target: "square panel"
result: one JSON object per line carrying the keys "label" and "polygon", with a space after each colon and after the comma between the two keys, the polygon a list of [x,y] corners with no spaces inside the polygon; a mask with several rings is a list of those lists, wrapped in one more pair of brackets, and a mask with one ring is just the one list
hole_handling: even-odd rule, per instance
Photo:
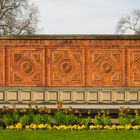
{"label": "square panel", "polygon": [[124,50],[122,49],[98,49],[97,48],[89,50],[88,70],[87,76],[88,74],[88,80],[89,86],[123,86],[125,83],[124,79],[125,73],[125,59]]}
{"label": "square panel", "polygon": [[31,101],[31,91],[23,91],[21,92],[20,93],[21,101]]}
{"label": "square panel", "polygon": [[112,99],[112,95],[111,91],[103,91],[102,94],[102,101],[111,101]]}
{"label": "square panel", "polygon": [[52,101],[56,102],[58,99],[58,91],[49,91],[48,94],[48,101]]}
{"label": "square panel", "polygon": [[98,91],[90,91],[88,94],[88,101],[92,102],[93,101],[98,101]]}
{"label": "square panel", "polygon": [[0,48],[0,84],[1,86],[5,85],[5,52],[4,48]]}
{"label": "square panel", "polygon": [[44,57],[45,59],[44,53],[45,53],[43,48],[27,47],[10,47],[8,51],[8,72],[9,76],[8,77],[9,79],[8,84],[11,86],[40,86],[45,85],[45,69],[44,71],[45,66]]}
{"label": "square panel", "polygon": [[129,49],[128,52],[128,85],[131,86],[140,86],[140,49]]}
{"label": "square panel", "polygon": [[44,101],[45,99],[45,92],[43,91],[35,91],[34,94],[35,101]]}
{"label": "square panel", "polygon": [[129,100],[132,101],[138,101],[138,91],[130,91],[129,94]]}
{"label": "square panel", "polygon": [[81,102],[85,101],[85,92],[83,91],[77,91],[75,94],[75,100],[78,101],[83,101]]}
{"label": "square panel", "polygon": [[116,91],[115,97],[115,101],[125,101],[125,91]]}
{"label": "square panel", "polygon": [[18,99],[18,92],[16,91],[11,91],[7,92],[7,100],[10,101],[17,101]]}
{"label": "square panel", "polygon": [[49,86],[80,86],[84,85],[84,51],[82,50],[74,49],[76,50],[70,49],[49,49],[49,58],[50,62],[48,66],[49,66],[49,72],[48,70],[49,80]]}
{"label": "square panel", "polygon": [[63,91],[62,93],[61,91],[60,100],[63,101],[71,101],[71,91]]}

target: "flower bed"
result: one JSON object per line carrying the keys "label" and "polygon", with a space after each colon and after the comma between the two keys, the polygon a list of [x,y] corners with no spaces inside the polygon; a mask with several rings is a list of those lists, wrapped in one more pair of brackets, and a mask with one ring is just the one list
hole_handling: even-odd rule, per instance
{"label": "flower bed", "polygon": [[17,124],[5,127],[8,129],[25,129],[32,130],[41,129],[56,130],[140,130],[140,125],[136,125],[134,126],[130,124],[128,125],[122,126],[124,125],[113,125],[115,124],[108,126],[107,124],[106,126],[100,125],[88,125],[90,126],[82,125],[62,125],[58,126],[54,125],[54,126],[47,124],[33,124],[33,123],[29,125],[24,126],[20,123],[17,123]]}
{"label": "flower bed", "polygon": [[30,129],[28,130],[42,129],[55,130],[53,129],[60,130],[139,130],[140,128],[140,117],[138,109],[133,112],[128,109],[123,108],[123,107],[119,109],[117,118],[119,123],[115,124],[111,121],[111,115],[110,117],[109,111],[102,110],[97,113],[97,114],[88,110],[87,113],[83,113],[76,109],[71,108],[71,107],[67,109],[62,109],[62,104],[59,108],[57,104],[57,111],[53,113],[50,111],[52,110],[45,107],[38,108],[37,105],[34,109],[30,104],[25,110],[25,108],[21,109],[17,109],[15,105],[14,105],[12,109],[7,108],[9,107],[4,106],[0,111],[0,124],[1,128],[5,129]]}

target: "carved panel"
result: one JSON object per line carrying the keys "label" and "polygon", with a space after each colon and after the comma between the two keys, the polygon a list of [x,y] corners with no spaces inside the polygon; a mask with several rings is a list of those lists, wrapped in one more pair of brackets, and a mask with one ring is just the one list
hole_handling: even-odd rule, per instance
{"label": "carved panel", "polygon": [[16,91],[10,91],[8,92],[7,93],[7,100],[10,101],[18,101],[18,92]]}
{"label": "carved panel", "polygon": [[4,48],[0,48],[0,85],[3,85],[1,86],[5,85],[5,53]]}
{"label": "carved panel", "polygon": [[90,71],[88,72],[89,78],[89,85],[92,86],[123,86],[125,82],[124,80],[125,72],[125,67],[124,50],[120,49],[94,49],[89,51],[89,55],[90,57],[88,69]]}
{"label": "carved panel", "polygon": [[86,94],[84,91],[77,91],[75,95],[75,101],[78,102],[84,102],[85,100],[85,95],[86,97],[85,93]]}
{"label": "carved panel", "polygon": [[98,91],[90,91],[88,94],[88,101],[91,102],[97,102],[98,100],[98,93],[99,95]]}
{"label": "carved panel", "polygon": [[56,102],[58,99],[59,101],[58,97],[58,93],[60,92],[56,91],[49,91],[48,94],[48,101],[51,102]]}
{"label": "carved panel", "polygon": [[31,91],[23,91],[21,92],[20,93],[21,101],[31,101],[32,99],[31,95]]}
{"label": "carved panel", "polygon": [[133,102],[138,101],[139,95],[138,91],[130,91],[129,94],[129,101],[135,101]]}
{"label": "carved panel", "polygon": [[49,66],[49,78],[50,76],[49,85],[52,86],[80,86],[84,85],[84,54],[83,50],[75,50],[57,49],[55,50],[49,50],[50,63]]}
{"label": "carved panel", "polygon": [[129,49],[128,62],[128,69],[129,67],[128,72],[128,77],[129,83],[128,81],[130,87],[131,86],[140,86],[140,50],[138,49]]}
{"label": "carved panel", "polygon": [[61,91],[60,97],[61,101],[68,102],[70,102],[72,98],[70,97],[72,96],[71,93],[72,95],[71,91],[63,91],[62,93]]}
{"label": "carved panel", "polygon": [[38,101],[36,102],[41,101],[43,101],[41,102],[45,101],[45,93],[42,91],[35,91],[34,93],[34,97],[35,101]]}
{"label": "carved panel", "polygon": [[10,47],[8,56],[9,62],[9,69],[8,67],[9,73],[9,85],[13,85],[17,86],[21,85],[22,86],[31,86],[40,85],[40,86],[45,84],[45,80],[44,67],[45,69],[44,60],[44,49],[42,48],[22,48],[16,47],[18,48],[11,48]]}
{"label": "carved panel", "polygon": [[111,91],[103,91],[102,94],[102,101],[112,101],[112,95]]}
{"label": "carved panel", "polygon": [[125,95],[125,91],[116,91],[115,96],[115,101],[118,102],[125,101],[125,97],[126,99]]}

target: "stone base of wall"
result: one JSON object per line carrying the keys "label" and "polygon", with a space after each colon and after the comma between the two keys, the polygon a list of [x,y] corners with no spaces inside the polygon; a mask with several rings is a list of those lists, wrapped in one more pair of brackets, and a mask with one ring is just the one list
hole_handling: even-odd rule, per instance
{"label": "stone base of wall", "polygon": [[140,88],[136,87],[108,87],[85,87],[87,88],[81,87],[1,87],[0,90],[0,102],[1,106],[5,104],[14,104],[23,105],[31,103],[32,104],[44,105],[48,105],[52,108],[56,106],[54,105],[58,99],[63,102],[64,106],[65,107],[71,106],[75,106],[77,108],[99,108],[99,106],[102,108],[109,108],[115,106],[113,105],[117,105],[116,108],[123,105],[134,105],[138,108],[139,108],[140,102]]}

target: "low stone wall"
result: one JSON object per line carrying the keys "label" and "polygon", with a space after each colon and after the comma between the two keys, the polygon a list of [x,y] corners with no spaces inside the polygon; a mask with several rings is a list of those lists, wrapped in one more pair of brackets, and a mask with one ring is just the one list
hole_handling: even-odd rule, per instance
{"label": "low stone wall", "polygon": [[140,101],[140,35],[35,35],[33,36],[0,36],[0,104],[10,104],[17,103],[18,105],[31,103],[36,104],[54,105],[58,99],[65,105],[69,105],[84,108],[93,107],[99,108],[95,105],[111,105],[139,105]]}

